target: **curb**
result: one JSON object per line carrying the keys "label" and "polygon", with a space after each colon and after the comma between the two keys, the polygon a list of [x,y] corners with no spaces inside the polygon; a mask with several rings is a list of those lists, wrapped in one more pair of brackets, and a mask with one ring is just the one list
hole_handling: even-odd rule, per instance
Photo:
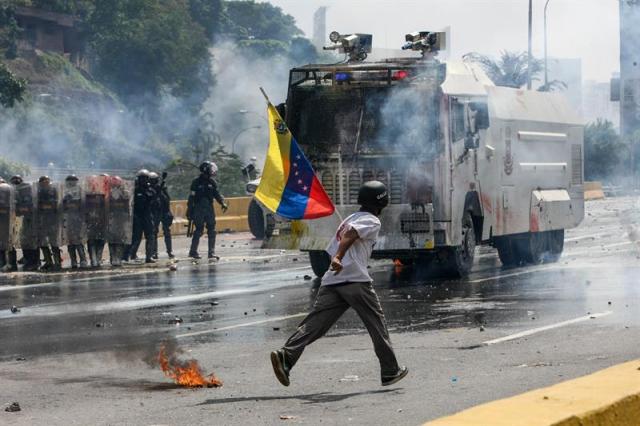
{"label": "curb", "polygon": [[602,183],[598,181],[591,182],[584,182],[584,200],[600,200],[605,198],[605,196]]}
{"label": "curb", "polygon": [[580,378],[560,383],[556,385],[528,392],[517,396],[480,405],[450,416],[441,418],[424,424],[426,426],[468,426],[472,425],[489,426],[627,426],[640,425],[640,359],[614,366]]}

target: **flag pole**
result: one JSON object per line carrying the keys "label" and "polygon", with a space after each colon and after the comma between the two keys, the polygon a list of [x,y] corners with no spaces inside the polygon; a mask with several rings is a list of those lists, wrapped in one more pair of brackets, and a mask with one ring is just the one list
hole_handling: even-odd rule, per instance
{"label": "flag pole", "polygon": [[268,97],[268,96],[263,88],[264,87],[259,87],[259,89],[264,97],[268,104],[273,105]]}
{"label": "flag pole", "polygon": [[[273,105],[270,100],[264,89],[260,85],[259,89],[262,94],[269,105]],[[344,220],[336,205],[334,212],[338,217],[340,221],[341,222],[345,221]]]}

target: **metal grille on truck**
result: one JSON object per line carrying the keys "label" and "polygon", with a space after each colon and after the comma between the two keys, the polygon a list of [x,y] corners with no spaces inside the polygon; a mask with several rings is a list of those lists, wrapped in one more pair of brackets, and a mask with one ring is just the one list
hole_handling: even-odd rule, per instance
{"label": "metal grille on truck", "polygon": [[583,183],[583,179],[582,170],[583,166],[582,151],[582,145],[575,144],[571,146],[572,178],[571,184],[575,185],[579,185]]}
{"label": "metal grille on truck", "polygon": [[[342,179],[345,204],[357,205],[358,192],[363,182],[370,180],[378,180],[384,183],[389,188],[390,200],[390,204],[401,204],[403,201],[406,182],[403,174],[398,171],[366,170],[362,173],[356,169],[349,172],[343,172]],[[339,195],[340,187],[340,183],[338,174],[325,169],[320,175],[321,182],[327,193],[336,204],[340,203]]]}
{"label": "metal grille on truck", "polygon": [[401,232],[405,233],[418,234],[424,234],[429,232],[429,215],[425,212],[405,212],[400,215]]}

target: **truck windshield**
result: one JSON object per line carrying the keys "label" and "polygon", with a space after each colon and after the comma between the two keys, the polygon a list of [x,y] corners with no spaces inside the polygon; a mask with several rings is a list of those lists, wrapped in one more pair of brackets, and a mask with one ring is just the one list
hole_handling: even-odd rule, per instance
{"label": "truck windshield", "polygon": [[288,104],[287,117],[288,124],[293,134],[309,155],[316,158],[339,152],[345,155],[418,155],[423,158],[433,156],[438,149],[439,129],[439,115],[438,88],[422,85],[408,84],[404,85],[363,87],[314,85],[300,85],[291,88]]}

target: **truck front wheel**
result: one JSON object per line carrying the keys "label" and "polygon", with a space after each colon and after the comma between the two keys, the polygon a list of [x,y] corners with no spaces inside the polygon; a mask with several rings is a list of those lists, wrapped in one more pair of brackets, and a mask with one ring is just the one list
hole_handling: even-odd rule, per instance
{"label": "truck front wheel", "polygon": [[464,215],[462,221],[462,240],[461,245],[453,248],[449,258],[448,272],[453,276],[462,278],[468,275],[472,268],[474,260],[476,244],[476,239],[473,220],[471,213],[468,210]]}
{"label": "truck front wheel", "polygon": [[322,277],[326,273],[330,266],[331,262],[330,256],[326,251],[322,250],[314,250],[309,252],[309,257],[311,266],[314,273],[317,277]]}
{"label": "truck front wheel", "polygon": [[250,230],[256,239],[260,240],[265,238],[265,220],[263,211],[261,207],[254,198],[250,202],[248,209],[248,222]]}

